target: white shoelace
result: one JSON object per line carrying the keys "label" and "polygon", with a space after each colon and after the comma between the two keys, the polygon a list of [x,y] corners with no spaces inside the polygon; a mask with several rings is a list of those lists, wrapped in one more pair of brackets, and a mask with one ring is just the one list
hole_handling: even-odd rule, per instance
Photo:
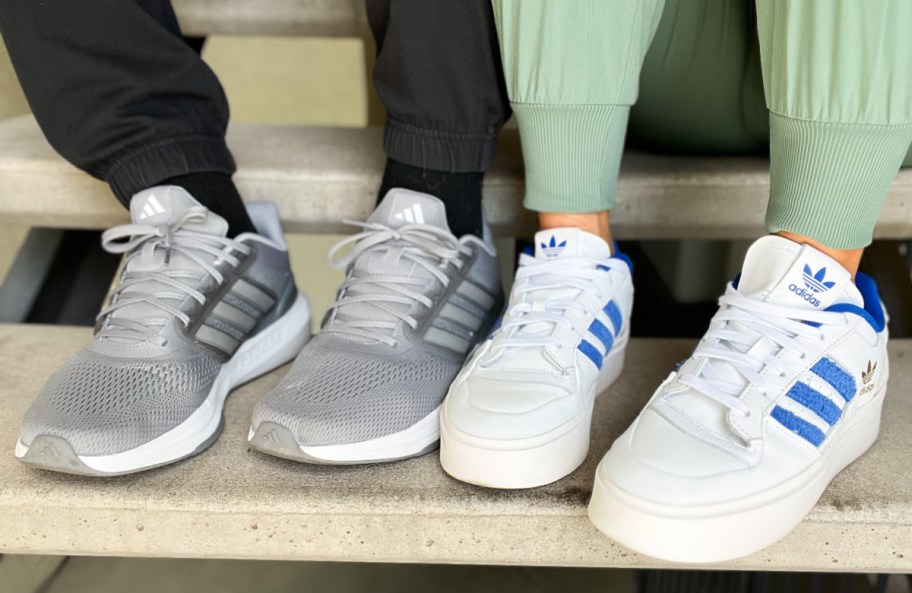
{"label": "white shoelace", "polygon": [[[430,309],[434,305],[433,301],[419,290],[427,284],[428,278],[423,276],[363,274],[355,277],[353,263],[362,256],[383,255],[396,251],[399,257],[422,268],[446,288],[451,281],[444,270],[451,265],[460,270],[465,264],[462,255],[471,257],[473,250],[468,244],[473,243],[490,254],[490,249],[477,237],[469,236],[458,239],[443,229],[427,224],[407,224],[395,229],[383,224],[345,220],[345,223],[366,229],[339,242],[329,252],[327,258],[333,268],[350,270],[340,289],[338,299],[329,307],[329,321],[322,331],[374,340],[393,346],[398,343],[391,335],[402,321],[415,330],[418,325],[417,319],[408,313],[414,303],[418,303]],[[377,313],[373,317],[341,310],[352,304],[366,304]],[[351,250],[341,258],[335,258],[339,251],[353,243]],[[343,314],[347,319],[338,319],[339,314]]]}
{"label": "white shoelace", "polygon": [[[742,295],[729,285],[725,295],[718,299],[722,307],[713,320],[725,323],[709,331],[691,357],[706,360],[698,373],[684,373],[677,378],[679,382],[742,415],[750,416],[750,409],[739,397],[748,386],[762,384],[761,372],[767,367],[783,377],[787,367],[776,355],[783,350],[792,353],[801,360],[809,355],[798,341],[798,337],[823,339],[823,331],[817,326],[844,324],[848,322],[843,313],[798,309],[772,304]],[[760,360],[747,353],[763,337],[771,342],[774,350]],[[734,382],[726,378],[722,370],[722,364],[734,368],[744,379],[747,385]],[[761,389],[760,393],[766,395],[766,391]]]}
{"label": "white shoelace", "polygon": [[[564,342],[552,334],[559,326],[582,334],[587,328],[577,326],[573,319],[566,314],[572,311],[585,313],[599,310],[603,305],[597,281],[611,282],[610,268],[615,265],[628,265],[623,262],[615,263],[583,257],[564,257],[544,262],[524,253],[520,258],[520,266],[516,273],[516,285],[513,290],[513,303],[508,310],[491,346],[490,357],[479,364],[483,367],[490,367],[506,353],[526,348],[544,348],[547,360],[563,374],[568,371],[552,351],[563,348]],[[550,291],[559,291],[562,295],[547,297],[541,295]]]}
{"label": "white shoelace", "polygon": [[[135,224],[122,225],[105,231],[102,236],[103,249],[114,254],[126,253],[120,284],[111,294],[111,304],[99,313],[96,320],[102,323],[98,337],[128,339],[163,345],[168,341],[160,333],[161,328],[176,318],[188,326],[191,318],[170,301],[179,301],[188,296],[204,305],[206,296],[195,288],[206,275],[212,276],[219,285],[225,278],[213,265],[216,260],[223,260],[235,268],[241,261],[231,253],[236,252],[246,255],[252,250],[247,246],[234,240],[183,228],[186,223],[204,221],[208,213],[204,207],[191,207],[176,221],[169,225],[158,226]],[[130,262],[142,256],[151,257],[158,250],[165,250],[164,261],[167,267],[174,252],[189,258],[191,265],[181,265],[159,271],[129,271]],[[142,313],[133,314],[129,307],[140,304],[149,305],[141,308]],[[150,307],[161,315],[148,315]],[[111,315],[120,310],[121,315]]]}

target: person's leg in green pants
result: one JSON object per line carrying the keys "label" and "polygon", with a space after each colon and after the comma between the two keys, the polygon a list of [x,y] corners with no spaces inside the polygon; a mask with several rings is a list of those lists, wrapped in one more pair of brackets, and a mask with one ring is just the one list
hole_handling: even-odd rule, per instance
{"label": "person's leg in green pants", "polygon": [[[885,318],[873,280],[856,271],[863,247],[869,244],[880,206],[912,140],[912,40],[907,33],[912,22],[912,5],[901,2],[759,0],[754,14],[749,4],[669,0],[669,8],[643,69],[643,103],[632,119],[631,135],[638,145],[689,152],[760,152],[768,129],[772,189],[767,216],[768,236],[757,241],[748,252],[742,272],[720,300],[720,309],[694,353],[663,383],[633,425],[615,442],[598,467],[588,515],[602,532],[638,552],[674,561],[717,562],[753,553],[779,540],[804,518],[835,474],[864,452],[876,439],[888,375]],[[770,126],[763,126],[758,116],[758,53]],[[715,64],[708,70],[680,58],[683,54]],[[721,129],[713,126],[715,113],[729,125]],[[712,80],[690,86],[686,81],[703,76]],[[755,13],[759,42],[749,26]]]}
{"label": "person's leg in green pants", "polygon": [[[589,515],[599,529],[636,551],[679,561],[719,561],[751,553],[780,539],[804,517],[834,475],[868,448],[876,437],[888,373],[885,321],[873,281],[856,271],[861,249],[869,243],[879,207],[912,139],[912,65],[908,35],[912,7],[898,1],[882,3],[762,0],[756,14],[769,123],[772,187],[767,222],[770,234],[750,249],[742,273],[722,297],[720,310],[694,353],[661,386],[637,421],[620,437],[599,466]],[[605,175],[607,156],[618,154],[622,127],[594,116],[633,102],[634,94],[603,93],[597,97],[573,94],[581,79],[592,85],[590,61],[577,59],[586,49],[597,52],[589,34],[595,14],[580,10],[576,27],[563,22],[560,43],[547,43],[555,28],[542,26],[540,13],[570,15],[565,3],[523,4],[523,11],[504,0],[496,4],[509,91],[517,113],[527,165],[527,207],[555,214],[596,214],[611,206],[615,177]],[[606,365],[620,334],[598,314],[561,325],[546,303],[528,303],[514,292],[507,318],[514,329],[500,332],[472,363],[451,407],[462,423],[453,440],[476,434],[476,457],[488,450],[500,461],[508,450],[518,467],[549,462],[549,446],[570,448],[571,423],[557,411],[573,406],[572,392],[556,389],[547,363],[539,366],[540,389],[516,389],[518,370],[532,365],[534,347],[550,362],[558,357],[547,349],[572,350],[577,364],[554,368],[574,376],[578,386],[586,376],[586,365]],[[728,109],[709,111],[698,126],[682,122],[704,95],[722,91],[699,86],[701,76],[678,78],[685,87],[649,97],[653,113],[667,119],[665,125],[634,112],[632,131],[639,144],[700,153],[762,151],[766,129],[759,120],[752,63],[750,5],[737,1],[722,3],[669,1],[671,10],[681,11],[654,62],[647,59],[646,74],[661,72],[683,56],[674,51],[692,41],[695,49],[706,49],[697,27],[706,27],[710,15],[735,28],[716,38],[720,48],[741,47],[743,84],[731,86]],[[627,36],[628,46],[600,59],[610,62],[594,70],[627,72],[638,45]],[[564,304],[586,291],[581,282],[568,282],[562,292],[553,284],[546,287]],[[565,421],[560,430],[530,432],[548,425],[548,416]],[[477,369],[504,366],[504,360],[513,366],[486,377]],[[587,120],[568,122],[565,113],[591,112]],[[533,332],[510,316],[533,318]],[[499,439],[491,437],[498,413],[502,430]],[[602,131],[601,151],[589,138]],[[740,130],[724,126],[737,121],[740,102]],[[509,386],[491,386],[511,376]],[[537,35],[543,42],[520,41]]]}
{"label": "person's leg in green pants", "polygon": [[[765,154],[771,149],[773,185],[767,219],[768,230],[814,241],[855,273],[861,248],[870,243],[872,228],[888,186],[912,138],[907,94],[912,83],[912,61],[903,61],[905,36],[895,40],[888,35],[879,49],[864,50],[877,33],[877,22],[887,14],[903,22],[905,6],[885,4],[878,10],[849,3],[832,15],[829,3],[806,3],[785,8],[774,2],[726,2],[669,0],[655,39],[646,57],[640,79],[641,95],[631,114],[628,145],[653,151],[698,154]],[[883,57],[858,58],[873,51],[883,51]],[[834,31],[830,38],[810,40],[825,31]],[[815,36],[803,31],[813,18]],[[763,86],[758,25],[763,46]],[[840,147],[852,148],[852,152],[842,154]],[[903,163],[912,164],[912,151]]]}
{"label": "person's leg in green pants", "polygon": [[636,98],[640,68],[661,13],[662,0],[497,0],[494,7],[511,104],[519,124],[526,168],[526,206],[540,213],[541,231],[536,235],[534,253],[523,255],[503,322],[453,384],[441,414],[441,464],[455,478],[486,486],[518,488],[542,485],[566,476],[580,465],[588,452],[590,421],[595,395],[605,390],[622,371],[633,295],[630,262],[613,247],[609,222],[630,108]]}

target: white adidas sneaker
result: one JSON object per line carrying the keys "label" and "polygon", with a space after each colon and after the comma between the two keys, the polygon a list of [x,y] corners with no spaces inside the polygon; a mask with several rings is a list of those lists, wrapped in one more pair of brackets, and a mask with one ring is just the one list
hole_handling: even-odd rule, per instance
{"label": "white adidas sneaker", "polygon": [[441,412],[441,463],[445,471],[457,479],[482,486],[502,488],[525,488],[547,484],[565,476],[581,465],[588,451],[593,400],[617,378],[623,366],[633,295],[630,263],[624,255],[613,255],[607,243],[599,237],[572,227],[537,232],[535,256],[522,255],[507,310],[498,329],[477,350],[452,384]]}
{"label": "white adidas sneaker", "polygon": [[690,358],[664,381],[636,421],[612,446],[598,467],[588,516],[604,534],[635,551],[666,560],[684,562],[720,562],[754,553],[784,537],[807,515],[835,475],[866,451],[877,438],[888,377],[886,318],[873,280],[859,273],[853,285],[849,273],[834,260],[819,251],[774,235],[757,240],[748,252],[741,275],[727,289],[709,329]]}

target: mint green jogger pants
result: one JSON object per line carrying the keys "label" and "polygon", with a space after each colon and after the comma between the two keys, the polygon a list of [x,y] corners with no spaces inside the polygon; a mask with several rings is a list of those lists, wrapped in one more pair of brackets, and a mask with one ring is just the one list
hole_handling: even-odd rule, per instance
{"label": "mint green jogger pants", "polygon": [[912,141],[912,7],[910,0],[755,0],[703,0],[493,0],[508,91],[519,127],[526,166],[526,206],[532,210],[573,213],[612,209],[625,134],[630,145],[655,151],[694,154],[771,154],[771,192],[766,221],[769,232],[788,231],[810,237],[832,248],[853,249],[869,245],[880,207]]}

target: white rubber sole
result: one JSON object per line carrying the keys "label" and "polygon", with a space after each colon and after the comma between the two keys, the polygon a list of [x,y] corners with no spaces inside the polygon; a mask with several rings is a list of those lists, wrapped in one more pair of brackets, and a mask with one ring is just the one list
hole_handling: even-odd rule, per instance
{"label": "white rubber sole", "polygon": [[796,527],[812,509],[834,477],[871,447],[879,433],[881,410],[886,391],[884,387],[877,396],[856,411],[838,436],[831,450],[806,470],[769,491],[721,504],[690,507],[660,505],[636,498],[612,484],[600,464],[596,474],[593,493],[588,509],[589,518],[600,531],[620,544],[637,552],[667,561],[689,563],[716,563],[743,557],[759,551],[780,540]]}
{"label": "white rubber sole", "polygon": [[598,385],[594,385],[581,412],[575,417],[561,425],[534,437],[515,440],[503,440],[477,437],[458,430],[449,421],[444,410],[441,416],[440,462],[444,470],[454,478],[469,483],[490,488],[509,489],[531,488],[551,483],[569,475],[582,464],[589,452],[591,420],[595,399],[617,379],[623,368],[626,345],[626,340],[605,358]]}
{"label": "white rubber sole", "polygon": [[[111,455],[91,456],[75,455],[64,440],[55,437],[40,454],[29,455],[31,448],[19,440],[15,449],[16,457],[27,463],[47,469],[87,475],[109,476],[132,473],[172,463],[200,452],[213,442],[220,429],[224,402],[232,389],[280,366],[294,358],[310,337],[310,308],[305,297],[300,294],[294,305],[282,316],[261,332],[241,345],[229,361],[222,366],[204,403],[182,423],[156,438],[135,448]],[[39,436],[34,441],[47,438]]]}
{"label": "white rubber sole", "polygon": [[315,446],[302,446],[298,444],[290,430],[280,425],[268,422],[261,423],[255,431],[251,426],[248,439],[254,448],[264,453],[284,458],[307,463],[338,465],[349,465],[388,462],[422,455],[434,449],[439,439],[439,418],[440,406],[432,412],[411,426],[399,432],[369,440],[347,444]]}

